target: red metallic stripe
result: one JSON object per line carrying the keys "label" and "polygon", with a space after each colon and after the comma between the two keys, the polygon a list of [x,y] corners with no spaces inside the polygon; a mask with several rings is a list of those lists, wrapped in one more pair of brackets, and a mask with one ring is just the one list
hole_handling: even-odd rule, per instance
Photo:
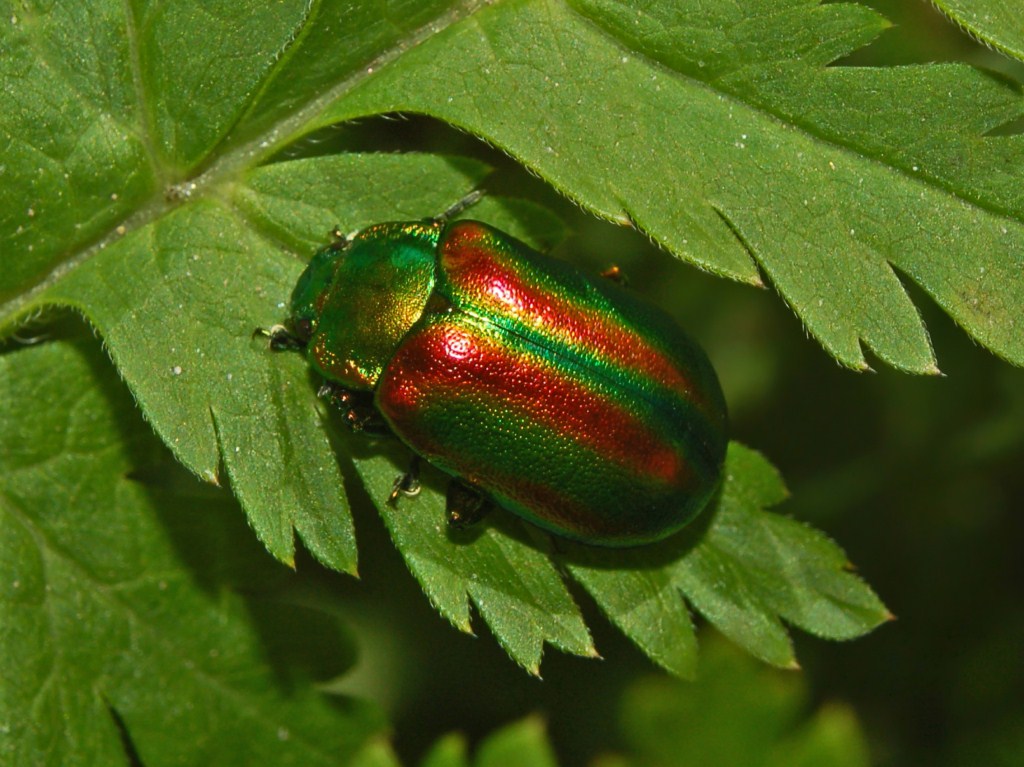
{"label": "red metallic stripe", "polygon": [[672,487],[686,487],[694,478],[685,457],[658,432],[649,427],[605,393],[590,388],[543,358],[531,353],[515,353],[497,337],[489,335],[460,317],[461,325],[447,318],[426,326],[405,340],[381,380],[378,402],[389,419],[416,431],[426,409],[443,407],[450,402],[471,400],[492,421],[521,419],[539,425],[637,474]]}
{"label": "red metallic stripe", "polygon": [[626,371],[637,371],[667,388],[685,392],[691,401],[702,402],[703,396],[675,361],[613,315],[584,305],[574,298],[562,298],[548,286],[529,280],[529,266],[513,262],[494,246],[491,231],[472,223],[451,228],[441,244],[441,263],[452,285],[469,296],[483,312],[501,316],[510,315],[527,328],[535,330],[573,347],[596,352],[607,362]]}

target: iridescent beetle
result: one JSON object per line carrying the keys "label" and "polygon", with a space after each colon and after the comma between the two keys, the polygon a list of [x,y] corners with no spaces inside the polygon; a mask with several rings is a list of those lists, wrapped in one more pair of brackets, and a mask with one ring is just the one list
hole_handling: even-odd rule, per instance
{"label": "iridescent beetle", "polygon": [[[553,533],[593,544],[622,547],[659,540],[681,528],[705,506],[720,482],[727,441],[726,407],[719,382],[704,352],[663,312],[609,279],[593,278],[483,223],[442,219],[373,225],[316,253],[292,293],[290,319],[269,332],[273,348],[302,348],[314,370],[326,381],[320,393],[342,409],[349,425],[362,432],[394,434],[415,453],[451,476],[447,496],[449,520],[454,526],[476,519],[492,502]],[[414,469],[398,480],[392,497],[417,487]]]}

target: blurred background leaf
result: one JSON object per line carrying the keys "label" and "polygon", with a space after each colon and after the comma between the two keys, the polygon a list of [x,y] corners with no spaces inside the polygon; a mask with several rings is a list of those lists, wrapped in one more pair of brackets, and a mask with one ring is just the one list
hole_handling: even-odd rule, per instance
{"label": "blurred background leaf", "polygon": [[[716,640],[705,647],[698,678],[692,685],[656,677],[641,678],[626,691],[621,704],[621,726],[627,751],[618,757],[606,756],[596,761],[597,767],[635,766],[682,767],[711,764],[727,767],[812,767],[864,767],[870,763],[865,739],[852,712],[843,706],[828,704],[808,715],[808,693],[800,678],[764,670]],[[723,730],[732,733],[732,737],[722,737]]]}

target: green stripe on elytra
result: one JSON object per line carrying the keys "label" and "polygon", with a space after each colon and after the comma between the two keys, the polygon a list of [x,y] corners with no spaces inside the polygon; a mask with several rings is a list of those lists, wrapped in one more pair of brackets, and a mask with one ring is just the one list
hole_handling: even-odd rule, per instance
{"label": "green stripe on elytra", "polygon": [[693,431],[709,433],[720,427],[710,421],[704,409],[678,391],[662,385],[652,378],[638,374],[626,366],[613,364],[604,357],[557,340],[548,340],[520,322],[511,321],[499,323],[494,321],[493,316],[479,312],[470,306],[453,302],[457,310],[506,334],[509,343],[516,339],[520,348],[544,359],[560,369],[565,374],[587,383],[592,378],[603,384],[602,395],[627,407],[636,399],[643,401],[654,413],[653,421],[661,425],[666,419],[674,418],[680,423],[691,423]]}
{"label": "green stripe on elytra", "polygon": [[[548,264],[549,268],[564,269],[581,293],[560,290],[558,273],[551,275],[536,267],[529,256],[518,252],[504,240],[495,241],[493,250],[480,258],[470,258],[467,266],[451,275],[441,268],[437,289],[461,310],[503,329],[511,335],[533,343],[564,359],[581,361],[586,371],[602,376],[613,386],[624,392],[630,391],[660,410],[673,409],[671,403],[681,404],[688,413],[703,413],[705,403],[691,401],[687,393],[663,384],[653,377],[638,370],[638,364],[629,360],[619,361],[605,354],[600,354],[587,337],[566,337],[549,326],[536,327],[512,311],[501,311],[487,304],[493,300],[472,277],[485,271],[480,265],[493,266],[499,274],[507,276],[521,294],[529,300],[550,301],[553,297],[559,305],[550,313],[554,318],[592,315],[592,325],[601,327],[596,339],[609,343],[640,344],[651,353],[644,355],[661,363],[668,372],[679,376],[691,387],[696,398],[702,400],[706,395],[696,384],[703,376],[695,378],[685,375],[693,359],[677,362],[664,341],[656,336],[647,339],[611,305],[608,297],[595,285],[570,267],[554,262]],[[636,302],[626,295],[620,297],[644,320],[654,320],[663,327],[668,317]],[[457,248],[446,256],[458,264],[461,253]],[[479,252],[476,245],[465,245],[464,251]],[[664,327],[665,332],[678,332],[678,328]]]}

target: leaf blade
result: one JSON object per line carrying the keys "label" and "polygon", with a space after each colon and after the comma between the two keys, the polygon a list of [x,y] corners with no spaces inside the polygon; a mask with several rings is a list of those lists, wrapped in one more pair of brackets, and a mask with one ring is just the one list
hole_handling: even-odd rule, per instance
{"label": "leaf blade", "polygon": [[447,529],[444,495],[432,485],[439,477],[433,477],[414,499],[401,499],[393,506],[386,502],[396,476],[395,459],[385,454],[358,456],[354,462],[398,549],[434,607],[457,628],[471,634],[470,602],[475,606],[497,640],[517,664],[538,677],[545,643],[567,652],[585,656],[597,655],[580,611],[546,552],[528,537],[521,524],[499,511],[463,537]]}
{"label": "leaf blade", "polygon": [[[252,543],[227,495],[209,493],[196,505],[197,482],[183,474],[132,410],[125,392],[92,338],[54,341],[0,355],[1,427],[4,449],[0,449],[0,541],[4,591],[0,596],[0,644],[8,663],[0,703],[0,719],[5,723],[0,752],[9,763],[123,763],[128,744],[146,764],[180,764],[252,758],[281,763],[333,764],[340,755],[352,753],[381,726],[377,714],[363,705],[334,706],[307,683],[288,692],[266,663],[266,628],[255,625],[251,606],[230,591],[233,578],[244,577],[250,592],[272,561]],[[35,408],[40,375],[54,384],[47,409]],[[280,608],[273,613],[279,625],[297,633],[311,630],[312,623],[294,623]],[[227,551],[211,542],[234,541]]]}
{"label": "leaf blade", "polygon": [[[438,35],[341,99],[320,118],[324,122],[389,111],[421,112],[444,119],[499,145],[591,211],[616,220],[634,222],[671,251],[715,273],[755,283],[760,278],[747,250],[826,350],[846,365],[866,369],[864,347],[898,368],[917,373],[938,372],[928,336],[893,267],[919,284],[979,342],[1014,364],[1024,364],[1024,348],[1012,308],[1024,302],[1020,273],[1024,228],[1021,224],[1019,184],[984,185],[985,169],[1004,166],[1020,142],[990,141],[960,125],[957,109],[941,114],[954,121],[930,132],[920,147],[906,144],[911,112],[886,111],[901,130],[880,143],[859,145],[848,127],[833,133],[819,126],[828,101],[831,70],[814,61],[793,70],[801,82],[813,76],[818,87],[800,102],[789,84],[793,115],[766,113],[762,105],[773,91],[741,68],[734,85],[654,66],[643,58],[655,45],[647,38],[628,50],[557,3],[539,0],[489,7]],[[896,102],[903,71],[895,68],[885,88],[870,101],[875,121],[884,101]],[[922,92],[938,93],[944,69],[923,67],[912,71]],[[523,112],[547,115],[545,124],[525,124],[498,103],[513,92]],[[945,145],[950,134],[971,150],[972,165],[952,164]],[[1020,95],[1003,85],[1001,120],[1024,112]],[[844,7],[852,30],[860,25],[873,34],[880,26],[874,18]],[[655,4],[650,7],[673,18],[689,13],[677,4]],[[952,67],[964,89],[978,77],[972,69]],[[452,60],[459,62],[463,89],[453,90]],[[793,0],[789,5],[810,12],[818,6]],[[989,211],[1013,205],[1012,218]],[[870,77],[863,78],[862,96],[870,93]],[[852,129],[869,124],[854,115]],[[853,69],[845,78],[864,77]]]}
{"label": "leaf blade", "polygon": [[[179,459],[197,475],[217,483],[222,462],[258,536],[275,556],[288,563],[294,558],[293,528],[321,562],[348,573],[356,571],[356,545],[341,474],[310,396],[312,387],[302,361],[295,356],[270,354],[265,342],[251,338],[254,326],[269,327],[286,315],[285,301],[303,265],[258,233],[278,226],[270,217],[254,231],[246,222],[274,212],[253,202],[259,194],[239,185],[232,201],[198,199],[104,249],[35,298],[27,308],[56,304],[77,307],[96,326],[147,418]],[[293,178],[306,189],[301,224],[294,212],[285,224],[325,235],[340,220],[325,191],[344,181],[357,190],[346,214],[359,221],[378,215],[384,205],[404,205],[414,219],[442,209],[472,186],[486,170],[480,163],[449,163],[444,157],[349,155],[300,164]],[[270,170],[255,174],[252,182],[274,188],[274,165]],[[377,197],[383,187],[392,190],[389,199]]]}
{"label": "leaf blade", "polygon": [[[636,550],[606,551],[582,547],[567,550],[566,566],[624,633],[657,664],[682,677],[693,677],[696,649],[683,598],[729,638],[760,659],[782,668],[796,667],[796,658],[783,620],[814,634],[834,639],[848,639],[865,634],[892,617],[868,585],[848,571],[848,562],[842,551],[818,531],[766,510],[783,499],[787,493],[777,473],[759,454],[734,442],[729,445],[722,495],[692,527],[656,546]],[[653,597],[663,603],[656,622],[649,616],[639,622],[632,615]],[[621,580],[594,578],[603,572],[627,575]]]}

